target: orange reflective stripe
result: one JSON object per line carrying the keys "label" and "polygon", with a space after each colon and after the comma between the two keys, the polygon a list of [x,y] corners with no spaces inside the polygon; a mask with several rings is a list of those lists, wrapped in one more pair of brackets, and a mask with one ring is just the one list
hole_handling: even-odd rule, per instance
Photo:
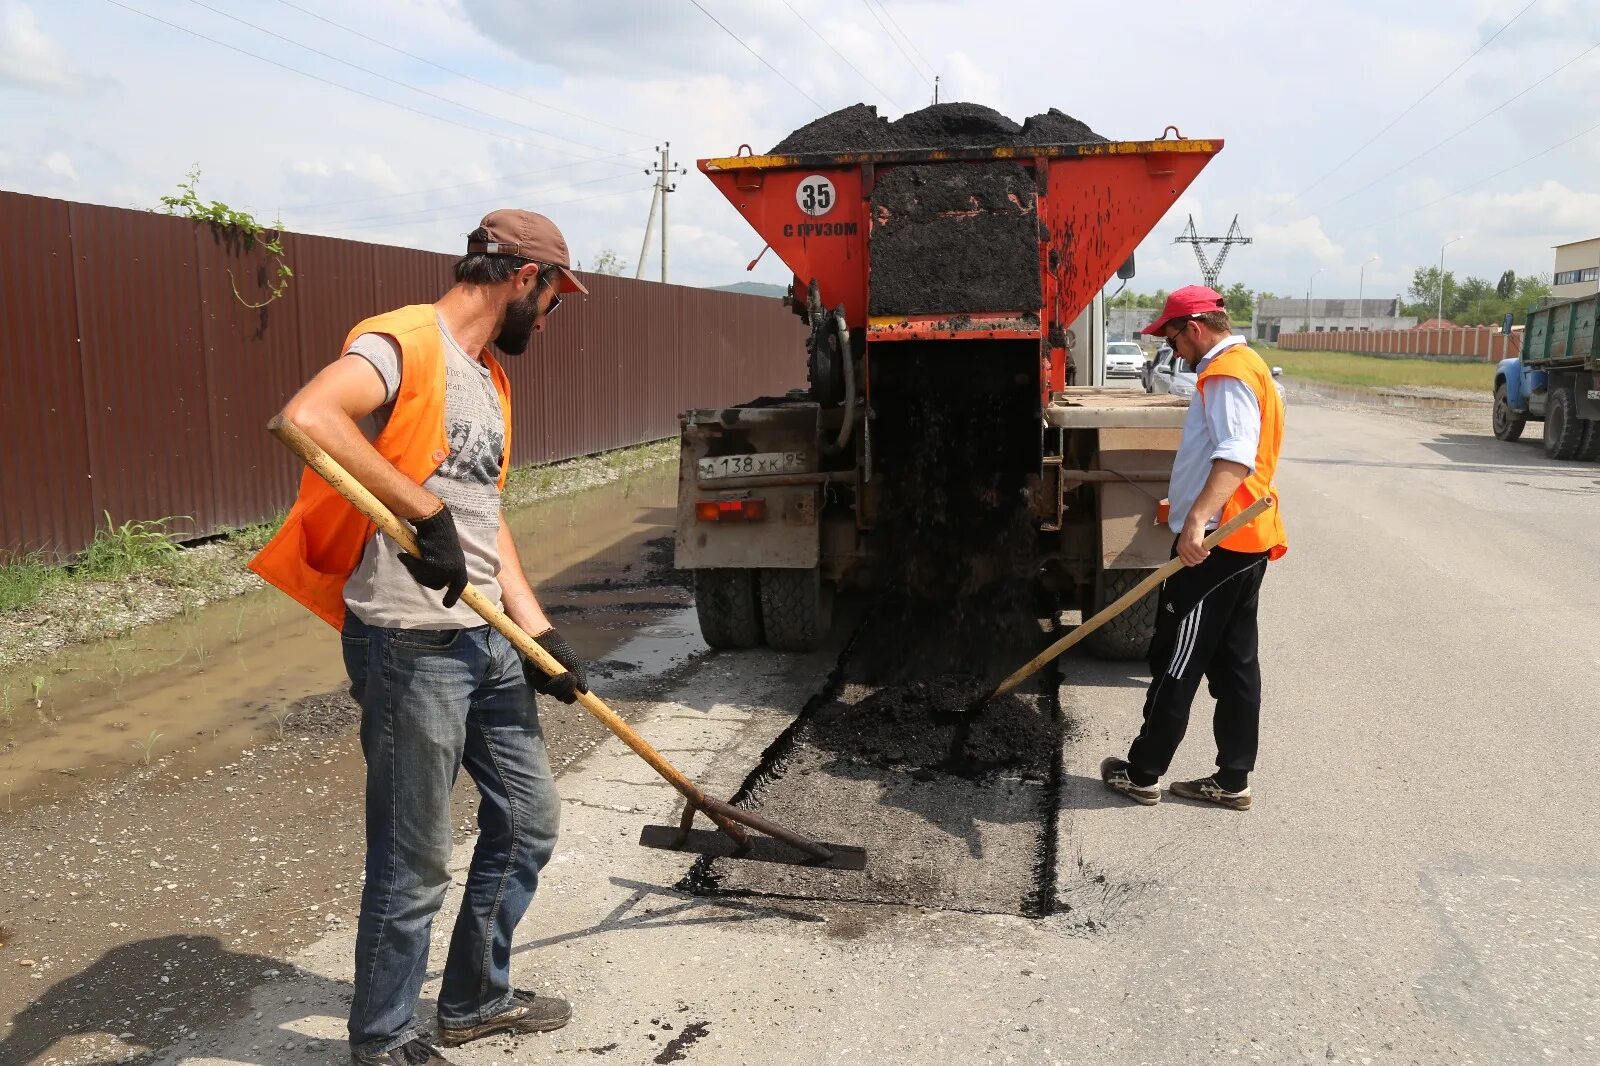
{"label": "orange reflective stripe", "polygon": [[[298,495],[279,533],[250,561],[249,568],[338,629],[345,619],[344,585],[359,563],[375,527],[314,472],[306,469],[302,476]],[[377,451],[407,477],[422,485],[450,452],[445,426],[446,381],[442,339],[433,305],[413,305],[364,320],[352,330],[340,351],[341,357],[360,334],[377,333],[393,337],[401,351],[401,382],[389,420],[373,444]],[[484,355],[499,398],[506,430],[499,482],[502,489],[510,466],[511,418],[509,381],[503,369],[492,357]]]}
{"label": "orange reflective stripe", "polygon": [[1221,543],[1222,547],[1239,552],[1265,552],[1275,561],[1287,552],[1287,539],[1282,517],[1281,494],[1275,485],[1275,474],[1281,451],[1284,421],[1284,407],[1267,364],[1250,347],[1239,345],[1217,355],[1197,377],[1197,386],[1203,389],[1205,381],[1215,377],[1231,377],[1242,381],[1256,395],[1262,418],[1262,428],[1254,468],[1222,510],[1221,521],[1226,522],[1263,496],[1272,495],[1278,503]]}

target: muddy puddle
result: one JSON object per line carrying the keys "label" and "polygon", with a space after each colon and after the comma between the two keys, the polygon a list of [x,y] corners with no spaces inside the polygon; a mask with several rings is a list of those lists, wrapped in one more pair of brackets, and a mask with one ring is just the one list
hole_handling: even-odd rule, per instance
{"label": "muddy puddle", "polygon": [[[294,730],[298,702],[345,686],[338,642],[327,626],[274,589],[262,589],[120,637],[69,649],[0,675],[0,814],[71,795],[85,784],[166,759],[190,774],[225,763],[237,752]],[[669,465],[631,479],[528,506],[511,516],[523,562],[550,616],[571,643],[595,664],[591,675],[610,689],[666,671],[703,652],[686,581],[670,567],[676,471]]]}

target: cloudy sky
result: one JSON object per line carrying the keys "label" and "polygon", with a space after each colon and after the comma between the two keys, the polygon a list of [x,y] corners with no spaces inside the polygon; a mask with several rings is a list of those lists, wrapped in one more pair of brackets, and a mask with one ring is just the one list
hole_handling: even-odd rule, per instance
{"label": "cloudy sky", "polygon": [[745,274],[761,243],[691,164],[748,143],[761,150],[821,113],[862,100],[893,116],[929,103],[931,74],[941,77],[941,98],[980,101],[1016,117],[1058,106],[1115,139],[1150,139],[1171,123],[1190,136],[1225,138],[1227,146],[1140,249],[1138,290],[1198,281],[1190,249],[1171,244],[1191,212],[1203,233],[1222,233],[1236,212],[1255,244],[1233,250],[1223,280],[1298,296],[1315,270],[1318,295],[1354,295],[1366,259],[1366,295],[1393,295],[1453,237],[1446,264],[1460,273],[1550,272],[1554,243],[1600,235],[1600,32],[1590,0],[1237,0],[1092,3],[1058,0],[582,0],[0,0],[0,188],[119,206],[149,207],[198,163],[203,193],[302,231],[453,252],[484,210],[513,204],[552,214],[585,264],[604,248],[636,262],[649,202],[653,146],[666,140],[690,169],[671,198],[672,281],[690,284],[790,280],[772,256]]}

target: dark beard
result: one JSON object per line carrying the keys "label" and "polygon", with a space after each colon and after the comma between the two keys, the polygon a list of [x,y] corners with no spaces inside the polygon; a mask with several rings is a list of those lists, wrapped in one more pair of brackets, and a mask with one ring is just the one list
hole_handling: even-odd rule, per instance
{"label": "dark beard", "polygon": [[496,347],[505,354],[516,356],[524,354],[529,345],[539,313],[538,301],[539,291],[537,286],[528,296],[507,306],[505,318],[501,329],[495,340]]}

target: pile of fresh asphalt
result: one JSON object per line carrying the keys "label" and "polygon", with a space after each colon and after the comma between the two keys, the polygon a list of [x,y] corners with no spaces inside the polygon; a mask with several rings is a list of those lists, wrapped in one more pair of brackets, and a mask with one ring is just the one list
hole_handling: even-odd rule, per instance
{"label": "pile of fresh asphalt", "polygon": [[961,345],[908,343],[874,374],[876,471],[888,496],[876,533],[884,542],[875,555],[886,562],[865,621],[848,646],[831,680],[768,752],[742,791],[738,801],[784,824],[836,842],[862,845],[870,854],[865,872],[839,872],[725,860],[698,863],[689,883],[703,890],[837,900],[923,905],[980,912],[1042,914],[1054,896],[1054,810],[1061,730],[1054,685],[1028,686],[973,713],[971,703],[1038,650],[1044,637],[1031,599],[1036,533],[1025,508],[1023,463],[998,426],[1027,420],[1027,394],[1037,376],[1036,354],[1025,350],[976,360]]}
{"label": "pile of fresh asphalt", "polygon": [[[872,216],[870,314],[964,314],[988,312],[1036,313],[1041,303],[1038,223],[1034,174],[1016,162],[975,162],[962,164],[910,165],[881,169],[871,195]],[[1019,123],[986,106],[959,102],[934,105],[890,121],[878,115],[875,107],[860,103],[826,115],[789,135],[772,150],[780,155],[1028,145],[1100,143],[1106,140],[1079,120],[1054,108]]]}
{"label": "pile of fresh asphalt", "polygon": [[879,115],[875,106],[860,103],[832,112],[790,133],[772,149],[772,154],[794,155],[875,152],[902,150],[1023,145],[1104,143],[1108,140],[1077,119],[1053,108],[1018,123],[991,108],[973,103],[955,102],[933,105],[891,121]]}

